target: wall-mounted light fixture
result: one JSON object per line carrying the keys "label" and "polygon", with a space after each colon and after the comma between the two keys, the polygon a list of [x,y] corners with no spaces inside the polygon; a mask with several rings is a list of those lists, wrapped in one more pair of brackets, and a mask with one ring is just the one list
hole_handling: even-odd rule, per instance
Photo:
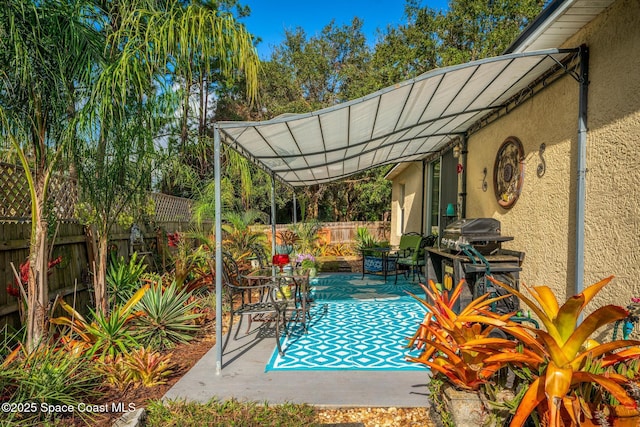
{"label": "wall-mounted light fixture", "polygon": [[461,148],[459,144],[456,144],[453,148],[453,157],[455,158],[459,158],[461,153]]}

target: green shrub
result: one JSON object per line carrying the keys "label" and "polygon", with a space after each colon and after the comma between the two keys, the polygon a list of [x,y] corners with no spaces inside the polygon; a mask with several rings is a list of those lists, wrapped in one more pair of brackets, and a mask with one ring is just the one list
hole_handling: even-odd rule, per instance
{"label": "green shrub", "polygon": [[90,310],[94,320],[90,322],[62,299],[58,299],[58,305],[70,315],[51,319],[50,323],[61,327],[60,341],[66,348],[75,353],[86,353],[90,356],[95,356],[102,358],[128,352],[131,349],[139,346],[130,329],[132,322],[139,314],[132,313],[132,309],[149,289],[149,285],[143,285],[123,306],[117,306],[107,315]]}
{"label": "green shrub", "polygon": [[3,393],[9,393],[3,397],[8,402],[28,403],[23,412],[5,412],[6,425],[35,426],[67,415],[71,412],[63,412],[64,407],[74,407],[73,413],[89,424],[91,413],[75,410],[79,404],[89,402],[96,399],[98,395],[96,384],[100,383],[100,378],[87,357],[75,357],[66,352],[45,346],[41,346],[30,354],[23,353],[16,359],[2,370],[0,376],[7,380],[7,375],[12,376],[13,382],[9,387],[3,387]]}
{"label": "green shrub", "polygon": [[111,306],[116,305],[121,305],[126,303],[140,286],[140,279],[146,268],[143,258],[138,259],[137,252],[134,252],[127,264],[123,257],[118,258],[112,254],[111,262],[107,270],[106,279]]}
{"label": "green shrub", "polygon": [[136,319],[137,336],[141,343],[154,349],[162,349],[171,348],[176,343],[183,343],[188,342],[199,328],[195,321],[201,314],[192,312],[196,307],[196,301],[188,301],[192,294],[183,290],[178,290],[177,284],[174,282],[164,289],[159,283],[152,287],[139,302],[137,309],[142,310],[142,315]]}
{"label": "green shrub", "polygon": [[356,249],[361,252],[363,249],[374,248],[380,246],[380,243],[376,237],[370,232],[368,228],[364,227],[358,227],[356,230],[356,234],[355,238],[356,242]]}
{"label": "green shrub", "polygon": [[95,338],[89,353],[90,355],[102,358],[107,355],[114,357],[119,354],[125,354],[140,345],[130,329],[130,322],[135,316],[124,310],[117,309],[106,315],[92,311],[94,319],[86,328],[88,334]]}

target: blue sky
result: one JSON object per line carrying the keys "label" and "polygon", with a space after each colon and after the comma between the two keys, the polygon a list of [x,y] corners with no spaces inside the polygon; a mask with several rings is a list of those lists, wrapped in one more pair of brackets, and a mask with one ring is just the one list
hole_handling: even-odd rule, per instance
{"label": "blue sky", "polygon": [[[242,4],[250,6],[251,10],[251,17],[241,19],[251,33],[261,38],[262,42],[258,46],[258,52],[261,59],[268,59],[273,46],[280,44],[284,38],[285,29],[303,28],[309,37],[320,33],[321,29],[334,19],[337,25],[349,24],[355,15],[364,21],[363,28],[368,43],[373,45],[376,39],[376,28],[383,29],[389,24],[396,26],[403,22],[405,0],[324,0],[320,1],[298,0],[243,0]],[[422,0],[420,4],[439,10],[446,9],[448,0]]]}

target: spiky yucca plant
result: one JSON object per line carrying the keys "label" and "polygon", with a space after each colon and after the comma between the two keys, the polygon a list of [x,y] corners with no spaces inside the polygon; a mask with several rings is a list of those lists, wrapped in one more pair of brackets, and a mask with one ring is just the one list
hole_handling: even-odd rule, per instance
{"label": "spiky yucca plant", "polygon": [[183,290],[179,290],[177,285],[174,281],[167,287],[163,287],[160,283],[156,283],[142,298],[137,307],[143,313],[136,321],[137,332],[136,336],[144,345],[160,350],[173,347],[175,343],[185,343],[189,341],[199,328],[196,320],[203,314],[194,312],[197,303],[194,299],[190,301],[191,293]]}

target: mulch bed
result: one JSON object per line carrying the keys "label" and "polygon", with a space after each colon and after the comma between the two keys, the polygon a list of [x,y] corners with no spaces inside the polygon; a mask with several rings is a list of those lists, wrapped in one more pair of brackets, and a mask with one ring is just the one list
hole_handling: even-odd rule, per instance
{"label": "mulch bed", "polygon": [[[197,363],[215,344],[215,324],[212,320],[204,326],[202,335],[187,344],[181,344],[171,350],[171,359],[175,364],[172,375],[165,384],[149,387],[134,388],[123,391],[110,387],[104,389],[104,395],[97,401],[92,403],[111,406],[112,403],[124,403],[125,407],[131,404],[138,408],[144,407],[151,401],[161,399],[171,387]],[[346,424],[356,425],[361,422],[364,426],[391,427],[418,426],[431,427],[436,425],[430,420],[427,408],[346,408],[342,409],[318,409],[317,414],[317,420],[319,424],[335,425]],[[108,413],[99,415],[91,424],[97,427],[110,427],[123,413]],[[70,425],[85,425],[80,420],[70,421]]]}

